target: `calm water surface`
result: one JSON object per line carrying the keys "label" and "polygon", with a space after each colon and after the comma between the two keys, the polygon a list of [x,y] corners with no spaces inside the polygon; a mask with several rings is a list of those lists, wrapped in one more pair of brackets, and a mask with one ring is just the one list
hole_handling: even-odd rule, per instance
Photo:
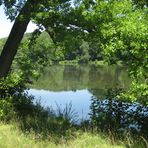
{"label": "calm water surface", "polygon": [[78,113],[80,118],[84,118],[85,119],[89,118],[90,107],[92,104],[92,98],[96,98],[100,100],[102,100],[106,98],[107,89],[114,88],[112,89],[119,88],[127,89],[130,84],[130,80],[127,73],[126,68],[118,66],[92,66],[88,65],[70,66],[69,65],[65,66],[57,65],[53,65],[55,66],[47,67],[45,71],[40,78],[32,87],[28,92],[30,94],[34,96],[35,96],[35,101],[40,101],[41,105],[45,107],[51,107],[51,105],[53,109],[57,109],[57,105],[64,109],[65,105],[70,103],[72,104],[72,108]]}

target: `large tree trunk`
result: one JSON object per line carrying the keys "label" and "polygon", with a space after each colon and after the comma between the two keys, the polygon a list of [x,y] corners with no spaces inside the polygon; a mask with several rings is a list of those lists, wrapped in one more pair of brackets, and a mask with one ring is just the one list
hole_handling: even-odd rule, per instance
{"label": "large tree trunk", "polygon": [[29,22],[31,18],[31,14],[32,8],[31,0],[28,0],[20,12],[15,21],[8,38],[5,44],[0,57],[0,78],[6,77],[9,72],[10,69],[14,58],[17,52],[17,50],[25,32],[27,28]]}

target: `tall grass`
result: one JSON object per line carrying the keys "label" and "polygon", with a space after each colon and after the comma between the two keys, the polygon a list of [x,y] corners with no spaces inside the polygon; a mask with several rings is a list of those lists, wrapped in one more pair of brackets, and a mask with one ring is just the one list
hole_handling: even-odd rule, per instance
{"label": "tall grass", "polygon": [[90,148],[94,147],[103,148],[120,147],[118,148],[126,147],[122,144],[112,144],[109,139],[102,137],[104,136],[94,135],[90,133],[82,132],[79,131],[75,132],[75,137],[71,137],[71,139],[67,140],[64,139],[64,137],[61,137],[60,143],[55,143],[54,139],[55,138],[49,135],[46,139],[42,139],[40,134],[37,134],[32,131],[31,130],[28,134],[27,130],[25,133],[21,131],[18,127],[17,123],[13,123],[9,124],[0,123],[0,147],[3,148],[45,148],[55,148],[53,147],[62,148],[60,147],[67,148],[77,148],[86,147]]}
{"label": "tall grass", "polygon": [[148,146],[147,139],[140,137],[131,137],[134,135],[126,134],[120,137],[117,133],[109,132],[102,132],[98,131],[97,127],[92,127],[90,123],[85,121],[79,125],[75,124],[75,120],[77,115],[72,108],[71,104],[67,105],[63,108],[58,107],[57,111],[54,111],[51,109],[46,110],[38,104],[34,105],[31,100],[27,100],[23,97],[19,100],[17,99],[13,100],[14,108],[17,113],[15,119],[5,122],[0,122],[0,148],[43,148],[41,147],[48,148],[60,147],[71,148],[91,148],[95,147],[102,148],[147,148]]}
{"label": "tall grass", "polygon": [[74,132],[74,135],[76,136],[72,136],[67,140],[63,137],[61,135],[60,140],[60,142],[56,143],[54,139],[55,137],[49,134],[45,139],[42,139],[42,135],[38,133],[38,134],[33,131],[33,130],[28,132],[28,131],[23,132],[20,130],[17,122],[13,123],[6,124],[1,122],[0,125],[0,147],[3,148],[62,148],[60,147],[65,148],[147,148],[148,146],[148,144],[145,139],[142,138],[138,139],[144,142],[142,143],[140,143],[132,141],[133,140],[129,137],[123,141],[114,141],[113,138],[107,136],[101,133],[92,133],[87,131],[84,132],[80,130]]}

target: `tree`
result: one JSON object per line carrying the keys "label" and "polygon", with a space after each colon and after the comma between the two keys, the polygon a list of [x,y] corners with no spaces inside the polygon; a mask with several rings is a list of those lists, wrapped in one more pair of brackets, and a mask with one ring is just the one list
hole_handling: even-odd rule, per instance
{"label": "tree", "polygon": [[[148,59],[147,54],[148,45],[147,42],[148,38],[147,33],[148,28],[147,24],[148,20],[147,19],[148,9],[146,0],[139,1],[135,0],[122,0],[118,1],[110,0],[77,0],[78,2],[75,6],[71,5],[70,0],[59,0],[55,1],[43,0],[37,4],[35,0],[29,0],[22,3],[19,10],[13,13],[15,14],[10,17],[17,16],[15,22],[9,37],[3,49],[0,59],[0,77],[3,77],[7,75],[21,40],[28,24],[31,19],[40,27],[44,27],[56,45],[60,45],[70,52],[71,52],[72,47],[77,47],[77,44],[81,42],[82,40],[87,41],[89,45],[93,45],[93,47],[97,47],[106,60],[112,63],[116,63],[116,61],[120,60],[129,67],[131,76],[138,82],[144,81],[144,85],[141,85],[140,89],[142,89],[142,95],[139,94],[140,98],[147,97],[148,93],[147,88],[147,63]],[[15,7],[15,0],[6,0],[2,2],[9,8],[9,9]],[[135,85],[136,87],[139,85]]]}
{"label": "tree", "polygon": [[[36,3],[32,0],[28,0],[20,11],[18,16],[16,18],[14,24],[12,28],[9,36],[5,44],[1,53],[0,60],[0,78],[5,77],[6,77],[9,71],[13,60],[15,55],[16,55],[17,50],[20,43],[23,37],[24,33],[26,30],[28,24],[31,18],[31,13],[33,8],[33,4]],[[7,6],[11,5],[9,4],[11,3],[6,3],[8,1],[4,1],[6,5]],[[13,7],[13,4],[12,5]]]}
{"label": "tree", "polygon": [[105,59],[111,63],[115,63],[120,60],[123,64],[127,66],[129,70],[129,73],[133,81],[131,88],[128,92],[128,94],[122,94],[122,98],[132,101],[138,101],[144,104],[148,104],[148,84],[147,80],[148,74],[148,53],[147,55],[148,45],[147,43],[148,39],[147,33],[148,27],[148,9],[146,0],[142,4],[137,1],[124,0],[118,1],[111,0],[109,1],[99,1],[88,10],[84,10],[83,14],[90,20],[92,19],[96,26],[95,31],[90,33],[89,37],[91,37],[90,40],[94,43],[96,42],[98,47],[99,47],[105,58]]}
{"label": "tree", "polygon": [[[26,30],[28,24],[31,19],[34,19],[38,26],[42,28],[41,26],[43,25],[49,34],[51,38],[55,41],[55,37],[52,31],[53,27],[58,33],[62,34],[63,29],[67,31],[68,29],[66,24],[67,18],[68,17],[72,17],[69,15],[65,17],[62,16],[62,14],[66,14],[66,11],[71,9],[72,8],[70,2],[70,0],[62,0],[52,1],[42,0],[41,2],[37,2],[34,0],[29,0],[25,1],[19,0],[21,1],[11,0],[3,0],[1,4],[4,4],[6,8],[6,13],[10,18],[11,19],[15,19],[15,21],[9,36],[5,44],[0,57],[0,78],[5,77],[6,77],[9,71],[12,64],[14,58],[17,52],[18,47],[21,41]],[[46,17],[49,17],[48,22],[46,21]],[[57,22],[59,22],[57,27],[56,25]],[[41,19],[38,18],[42,17],[41,18]]]}

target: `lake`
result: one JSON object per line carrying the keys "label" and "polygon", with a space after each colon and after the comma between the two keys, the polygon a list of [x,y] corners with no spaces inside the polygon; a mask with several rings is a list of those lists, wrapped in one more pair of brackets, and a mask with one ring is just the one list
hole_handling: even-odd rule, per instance
{"label": "lake", "polygon": [[37,82],[34,83],[34,84],[28,92],[29,94],[34,96],[35,98],[35,102],[39,100],[40,104],[46,108],[52,106],[52,108],[56,110],[57,107],[63,108],[67,105],[71,103],[72,105],[73,110],[79,115],[79,119],[89,119],[89,115],[91,107],[93,101],[92,100],[93,98],[97,98],[99,100],[105,100],[106,98],[107,90],[112,88],[113,89],[122,88],[127,90],[130,84],[130,79],[127,72],[125,67],[117,66],[105,66],[83,65],[75,65],[77,66],[69,65],[64,65],[66,66],[58,65],[52,65],[54,66],[46,67],[45,70]]}

